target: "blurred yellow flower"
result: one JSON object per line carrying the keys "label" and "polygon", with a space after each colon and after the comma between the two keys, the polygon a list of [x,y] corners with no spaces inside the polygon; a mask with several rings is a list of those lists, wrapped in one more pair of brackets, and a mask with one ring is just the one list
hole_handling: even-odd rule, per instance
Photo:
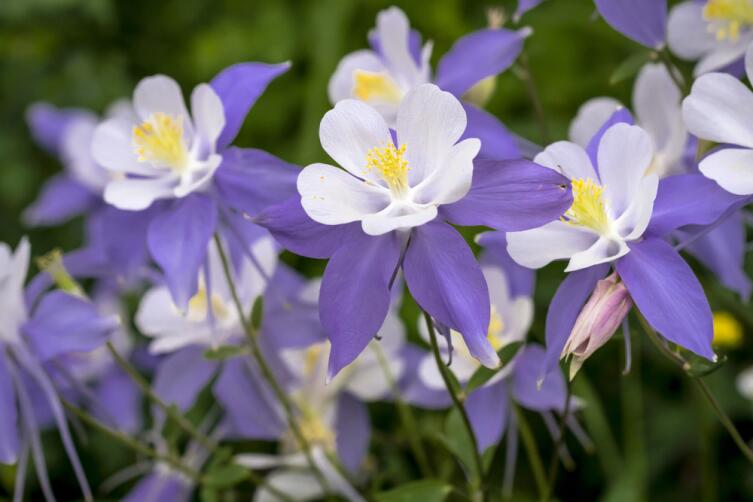
{"label": "blurred yellow flower", "polygon": [[713,316],[713,344],[718,347],[729,348],[734,348],[741,345],[743,337],[743,331],[742,327],[735,317],[728,312],[724,311],[716,311]]}

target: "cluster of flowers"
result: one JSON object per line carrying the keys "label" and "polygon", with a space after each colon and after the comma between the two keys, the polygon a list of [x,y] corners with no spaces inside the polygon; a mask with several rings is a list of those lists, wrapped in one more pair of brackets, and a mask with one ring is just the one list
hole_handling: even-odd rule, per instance
{"label": "cluster of flowers", "polygon": [[[224,460],[258,483],[255,500],[312,499],[328,492],[356,501],[371,430],[365,402],[388,400],[431,409],[460,408],[478,456],[508,435],[505,489],[511,489],[518,429],[514,405],[539,412],[557,442],[557,416],[585,445],[589,441],[574,416],[583,403],[570,397],[558,362],[568,359],[571,379],[586,359],[609,340],[633,308],[663,342],[681,347],[687,356],[714,361],[712,313],[701,285],[679,251],[691,253],[725,285],[747,299],[752,285],[741,269],[746,247],[742,208],[751,201],[753,186],[753,93],[735,76],[743,69],[753,78],[753,6],[748,0],[687,1],[670,12],[661,0],[596,0],[596,7],[609,25],[658,54],[700,59],[690,95],[670,61],[646,63],[636,79],[632,113],[610,97],[586,102],[572,124],[570,138],[539,149],[513,134],[481,107],[494,89],[494,77],[514,64],[531,29],[510,30],[495,24],[459,39],[432,72],[431,50],[397,7],[380,12],[366,48],[343,57],[327,88],[334,107],[320,121],[320,144],[336,165],[316,163],[301,169],[264,151],[231,146],[250,108],[273,80],[288,70],[289,64],[240,63],[192,90],[189,111],[177,82],[162,74],[142,79],[130,100],[117,102],[101,118],[88,111],[33,105],[27,117],[37,143],[61,160],[66,170],[49,182],[24,217],[30,226],[56,225],[82,213],[86,220],[86,246],[65,256],[49,255],[39,262],[42,272],[24,287],[30,254],[27,242],[0,251],[0,463],[18,463],[15,500],[21,500],[29,454],[47,500],[54,500],[40,445],[40,429],[56,426],[86,499],[93,498],[71,438],[64,407],[106,430],[120,431],[147,442],[154,461],[127,474],[142,475],[127,500],[188,500],[205,470],[217,463],[223,440],[252,439],[278,442],[277,454],[245,453]],[[525,341],[533,319],[534,270],[556,260],[567,260],[566,276],[547,309],[545,347]],[[307,280],[277,258],[282,249],[307,257],[329,260],[322,279]],[[410,343],[398,312],[404,295],[409,293],[425,315],[418,329],[426,344]],[[164,442],[162,428],[175,421],[192,435],[180,458]],[[207,392],[216,403],[195,427],[183,415]],[[149,344],[138,344],[122,298],[143,291],[133,323]],[[491,228],[478,236],[479,261],[455,226]],[[143,395],[149,399],[151,417],[147,428],[141,413]],[[539,1],[522,1],[515,20]],[[153,375],[148,385],[138,372]]]}

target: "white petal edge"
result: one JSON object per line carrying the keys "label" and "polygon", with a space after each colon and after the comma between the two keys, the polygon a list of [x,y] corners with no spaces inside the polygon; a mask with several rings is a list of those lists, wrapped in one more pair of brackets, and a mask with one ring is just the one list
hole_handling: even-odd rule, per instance
{"label": "white petal edge", "polygon": [[514,261],[523,266],[534,269],[540,268],[556,260],[563,259],[568,259],[572,256],[591,247],[600,237],[589,230],[580,228],[561,221],[555,221],[538,228],[519,232],[507,232],[507,250]]}
{"label": "white petal edge", "polygon": [[558,141],[546,147],[546,149],[535,156],[534,162],[538,164],[551,169],[561,174],[571,180],[580,179],[580,178],[598,180],[596,173],[589,157],[584,148],[575,143],[567,141]]}
{"label": "white petal edge", "polygon": [[584,148],[586,148],[591,139],[599,130],[602,126],[616,111],[622,107],[621,103],[616,99],[609,97],[596,97],[585,102],[579,109],[569,128],[568,136],[571,142],[575,143]]}
{"label": "white petal edge", "polygon": [[731,193],[738,195],[746,195],[753,194],[753,150],[747,149],[725,149],[716,152],[703,159],[699,164],[699,168],[702,174],[718,183],[721,187]]}
{"label": "white petal edge", "polygon": [[333,109],[327,112],[321,120],[319,133],[322,146],[329,156],[338,164],[355,176],[380,184],[384,183],[379,174],[366,169],[368,151],[375,147],[384,147],[392,143],[392,137],[388,126],[383,117],[372,107],[358,100],[346,99],[337,103]]}
{"label": "white petal edge", "polygon": [[300,195],[303,208],[313,220],[326,225],[337,225],[362,220],[367,216],[381,211],[389,205],[390,197],[387,190],[359,179],[340,169],[326,164],[312,164],[303,169],[297,178],[297,188]]}
{"label": "white petal edge", "polygon": [[211,86],[207,84],[199,84],[193,91],[191,97],[191,109],[193,121],[196,132],[207,144],[211,152],[215,151],[217,140],[225,126],[225,113],[223,104],[220,98]]}
{"label": "white petal edge", "polygon": [[729,143],[753,148],[753,93],[740,81],[728,74],[712,73],[699,77],[694,84],[690,94],[683,102],[683,115],[689,131],[700,138],[722,143]]}

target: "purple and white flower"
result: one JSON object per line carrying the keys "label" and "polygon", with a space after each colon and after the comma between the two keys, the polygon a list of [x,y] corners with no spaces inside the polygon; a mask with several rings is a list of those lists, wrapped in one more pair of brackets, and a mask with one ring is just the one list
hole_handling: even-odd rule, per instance
{"label": "purple and white flower", "polygon": [[[702,159],[699,164],[700,171],[706,176],[715,181],[723,188],[734,194],[741,195],[753,195],[753,125],[749,122],[753,111],[753,92],[736,78],[724,73],[712,73],[699,77],[694,84],[690,94],[683,103],[683,112],[688,129],[700,138],[731,146],[716,150]],[[749,81],[753,81],[753,44],[746,54],[746,71]]]}
{"label": "purple and white flower", "polygon": [[299,254],[318,258],[331,257],[322,281],[319,316],[332,344],[329,376],[333,376],[358,356],[383,323],[390,303],[390,289],[399,270],[403,269],[409,290],[422,308],[442,324],[462,333],[472,355],[491,368],[497,365],[498,357],[486,337],[490,311],[487,287],[479,267],[463,237],[444,221],[465,225],[483,225],[509,230],[535,227],[562,214],[571,200],[561,175],[525,160],[472,162],[480,146],[477,139],[461,140],[468,120],[457,98],[431,84],[424,84],[410,91],[399,107],[395,140],[382,116],[369,106],[354,100],[343,101],[323,118],[320,135],[324,148],[344,169],[322,164],[307,166],[298,178],[299,197],[263,212],[255,221],[269,229],[282,245]]}
{"label": "purple and white flower", "polygon": [[540,378],[556,366],[582,307],[599,281],[605,277],[613,265],[628,290],[636,306],[651,325],[668,340],[709,359],[714,359],[711,342],[713,336],[711,311],[700,283],[676,250],[664,240],[675,229],[688,225],[710,225],[740,204],[740,198],[733,197],[697,174],[671,176],[659,181],[655,174],[648,174],[655,151],[650,136],[641,128],[623,123],[631,117],[619,110],[604,125],[589,143],[587,150],[573,143],[559,142],[549,146],[535,160],[565,174],[572,180],[574,203],[561,220],[533,230],[508,233],[508,250],[513,259],[524,266],[539,268],[554,260],[567,259],[569,275],[560,286],[548,309],[546,330],[547,356]]}
{"label": "purple and white flower", "polygon": [[371,105],[382,115],[389,127],[395,128],[400,102],[417,86],[431,82],[462,100],[468,117],[468,127],[465,137],[477,137],[483,140],[481,157],[507,159],[520,157],[516,140],[496,118],[470,103],[477,85],[488,88],[489,79],[509,68],[523,48],[523,42],[531,32],[530,27],[515,31],[495,27],[476,31],[460,39],[439,62],[434,79],[429,62],[433,45],[430,41],[421,46],[421,34],[411,29],[404,11],[394,6],[380,12],[377,17],[376,27],[369,35],[370,49],[355,51],[342,59],[330,80],[328,87],[330,101],[334,104],[346,99],[357,99]]}
{"label": "purple and white flower", "polygon": [[672,52],[683,59],[697,61],[694,71],[695,77],[713,71],[728,71],[737,74],[741,71],[740,64],[749,44],[753,39],[753,3],[748,0],[687,0],[673,7],[670,13],[668,23],[668,43]]}

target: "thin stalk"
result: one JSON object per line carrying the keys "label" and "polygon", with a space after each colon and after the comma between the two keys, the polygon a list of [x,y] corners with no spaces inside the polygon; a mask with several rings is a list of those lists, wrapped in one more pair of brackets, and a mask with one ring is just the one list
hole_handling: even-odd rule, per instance
{"label": "thin stalk", "polygon": [[371,344],[376,355],[378,362],[391,389],[402,424],[406,431],[411,449],[421,472],[422,476],[426,478],[433,477],[433,471],[429,462],[428,457],[423,447],[415,418],[410,408],[406,403],[398,387],[385,356],[384,352],[379,344]]}
{"label": "thin stalk", "polygon": [[516,416],[518,428],[529,462],[537,487],[541,499],[543,500],[546,495],[547,489],[547,482],[544,465],[539,452],[534,435],[522,411],[517,405],[513,405]]}
{"label": "thin stalk", "polygon": [[133,365],[119,354],[111,342],[107,342],[106,346],[118,365],[122,368],[137,385],[145,396],[156,405],[172,420],[182,429],[201,445],[211,452],[216,449],[216,442],[212,440],[194,426],[177,408],[166,403],[159,397],[149,384]]}
{"label": "thin stalk", "polygon": [[528,96],[534,111],[540,132],[542,143],[546,145],[550,142],[550,135],[541,99],[534,79],[530,67],[528,56],[524,49],[521,53],[519,59],[519,70],[518,75],[525,85]]}
{"label": "thin stalk", "polygon": [[470,438],[476,472],[471,476],[470,485],[473,500],[484,500],[484,494],[481,485],[481,478],[484,472],[483,465],[478,449],[478,443],[475,435],[468,415],[462,400],[452,384],[448,369],[442,359],[433,322],[430,315],[427,312],[423,311],[424,316],[430,337],[430,341],[434,358],[446,387],[455,407],[459,413]]}
{"label": "thin stalk", "polygon": [[567,387],[566,398],[564,410],[560,420],[558,434],[556,438],[552,455],[547,483],[547,487],[544,498],[545,501],[549,501],[554,491],[559,465],[559,456],[560,450],[563,446],[568,414],[569,414],[571,405],[572,389],[570,384],[566,383]]}
{"label": "thin stalk", "polygon": [[656,52],[659,59],[666,68],[669,75],[673,82],[677,87],[679,91],[683,94],[683,96],[688,94],[688,90],[687,85],[678,73],[679,71],[673,63],[669,54],[665,48]]}
{"label": "thin stalk", "polygon": [[[699,389],[700,393],[704,396],[719,420],[748,461],[753,465],[753,451],[742,437],[732,421],[726,413],[721,407],[710,389],[704,381],[699,377],[691,376],[691,379]],[[640,313],[638,316],[643,327],[649,338],[659,349],[664,355],[684,369],[687,363],[681,355],[670,350],[662,341],[656,331],[652,328]]]}
{"label": "thin stalk", "polygon": [[84,423],[106,434],[120,443],[136,452],[154,460],[164,462],[168,464],[181,472],[197,483],[200,482],[200,474],[192,469],[184,465],[179,458],[171,454],[164,454],[157,451],[121,432],[111,428],[90,415],[85,411],[65,400],[61,399],[62,405]]}
{"label": "thin stalk", "polygon": [[284,410],[288,424],[296,440],[301,448],[312,471],[326,493],[330,492],[329,486],[323,474],[316,464],[311,451],[311,445],[303,433],[296,419],[294,407],[266,361],[259,345],[257,333],[243,307],[232,275],[228,258],[219,236],[215,234],[214,239],[221,261],[224,274],[228,283],[232,298],[243,327],[247,343],[256,362],[264,378],[270,386]]}

